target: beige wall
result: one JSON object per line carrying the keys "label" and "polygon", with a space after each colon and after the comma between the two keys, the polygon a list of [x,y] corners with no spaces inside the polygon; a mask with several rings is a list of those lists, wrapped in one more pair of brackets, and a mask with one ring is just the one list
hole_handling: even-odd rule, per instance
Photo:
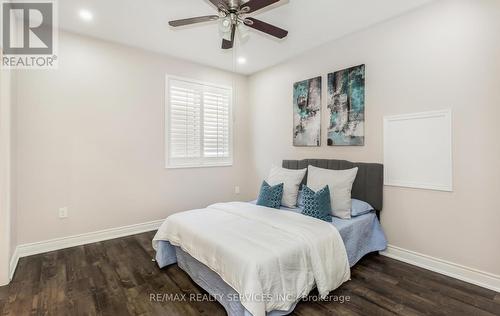
{"label": "beige wall", "polygon": [[[67,33],[60,33],[59,70],[19,72],[18,110],[16,114],[17,172],[18,242],[22,244],[161,219],[174,212],[206,206],[213,202],[242,199],[248,199],[246,179],[248,175],[248,111],[246,90],[247,78],[211,68],[160,55]],[[173,75],[226,85],[235,84],[236,100],[234,107],[234,163],[233,167],[168,170],[164,168],[164,102],[166,73]],[[69,219],[58,219],[58,208],[69,207]],[[234,195],[235,184],[241,186],[241,195]]]}
{"label": "beige wall", "polygon": [[[500,141],[500,128],[498,122],[500,111],[500,2],[493,0],[443,0],[398,18],[315,49],[297,58],[252,76],[250,82],[252,156],[256,169],[256,176],[252,177],[254,192],[272,164],[280,164],[282,159],[319,158],[332,158],[368,162],[383,162],[382,120],[384,115],[409,113],[448,108],[453,108],[454,165],[454,193],[391,187],[385,187],[382,224],[392,245],[500,275],[500,254],[498,247],[500,236],[500,213],[498,209],[498,198],[500,194]],[[327,112],[326,107],[326,73],[362,63],[366,64],[366,147],[326,147]],[[293,148],[292,143],[292,86],[294,82],[320,75],[324,76],[322,148]]]}
{"label": "beige wall", "polygon": [[[15,197],[16,193],[15,178],[15,132],[15,124],[12,119],[15,114],[17,101],[16,94],[17,88],[16,71],[1,68],[0,71],[0,285],[9,284],[10,262],[16,248],[17,242],[17,217]],[[3,58],[3,51],[0,47],[0,58]]]}
{"label": "beige wall", "polygon": [[10,164],[10,203],[10,251],[9,258],[12,258],[18,244],[17,233],[17,165],[16,134],[15,132],[17,123],[15,119],[17,111],[17,78],[18,70],[11,70],[11,86],[10,92],[11,96],[10,123]]}
{"label": "beige wall", "polygon": [[[11,256],[14,248],[12,245],[16,241],[13,237],[13,230],[15,227],[12,222],[13,217],[12,198],[11,164],[12,160],[12,144],[11,140],[12,132],[11,118],[14,100],[13,93],[14,86],[13,79],[13,72],[1,68],[0,73],[0,286],[9,283],[9,265]],[[2,54],[0,52],[0,59]]]}

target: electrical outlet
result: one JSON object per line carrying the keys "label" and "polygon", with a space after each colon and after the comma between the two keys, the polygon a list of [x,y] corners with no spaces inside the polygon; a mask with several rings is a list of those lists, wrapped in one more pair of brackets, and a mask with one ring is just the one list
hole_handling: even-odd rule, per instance
{"label": "electrical outlet", "polygon": [[60,219],[64,219],[68,217],[68,209],[67,207],[63,207],[59,209],[59,217]]}
{"label": "electrical outlet", "polygon": [[239,186],[235,186],[234,192],[236,193],[234,194],[240,194],[240,187]]}

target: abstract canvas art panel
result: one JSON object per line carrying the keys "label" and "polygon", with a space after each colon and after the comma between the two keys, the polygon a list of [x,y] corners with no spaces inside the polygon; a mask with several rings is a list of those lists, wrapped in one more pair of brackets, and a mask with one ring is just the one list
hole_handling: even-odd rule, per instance
{"label": "abstract canvas art panel", "polygon": [[365,65],[361,65],[328,74],[328,108],[330,113],[330,117],[328,131],[328,146],[363,146],[365,137],[364,133],[365,95]]}
{"label": "abstract canvas art panel", "polygon": [[293,145],[300,147],[313,147],[321,145],[321,102],[322,80],[321,76],[295,83],[293,89],[294,128],[293,139]]}

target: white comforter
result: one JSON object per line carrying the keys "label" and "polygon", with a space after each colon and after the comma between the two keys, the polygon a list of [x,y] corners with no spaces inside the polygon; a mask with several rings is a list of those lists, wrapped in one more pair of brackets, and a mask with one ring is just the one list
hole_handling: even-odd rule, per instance
{"label": "white comforter", "polygon": [[162,225],[153,239],[153,245],[156,249],[157,240],[166,240],[182,249],[217,273],[222,279],[239,293],[242,305],[255,316],[263,316],[268,312],[274,310],[289,310],[294,302],[309,294],[315,284],[321,296],[325,296],[350,278],[350,271],[345,248],[339,233],[333,225],[304,215],[254,205],[249,203],[232,202],[215,204],[206,208],[179,213],[169,216]]}

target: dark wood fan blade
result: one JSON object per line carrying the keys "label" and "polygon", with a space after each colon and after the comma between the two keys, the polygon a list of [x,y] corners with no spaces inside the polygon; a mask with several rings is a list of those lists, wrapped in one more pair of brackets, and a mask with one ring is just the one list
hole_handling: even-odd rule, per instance
{"label": "dark wood fan blade", "polygon": [[228,9],[228,6],[225,0],[209,0],[217,9],[221,8],[221,7],[225,9]]}
{"label": "dark wood fan blade", "polygon": [[256,11],[273,4],[280,1],[281,0],[251,0],[241,6],[241,8],[248,7],[250,8],[248,12],[249,13]]}
{"label": "dark wood fan blade", "polygon": [[183,26],[193,24],[205,22],[218,20],[220,16],[216,15],[208,15],[210,16],[205,16],[189,18],[185,19],[176,20],[168,22],[170,26],[175,27]]}
{"label": "dark wood fan blade", "polygon": [[248,18],[245,20],[249,20],[253,22],[251,23],[244,23],[248,26],[255,29],[273,36],[281,39],[287,36],[288,35],[288,31],[262,21],[254,18]]}
{"label": "dark wood fan blade", "polygon": [[236,29],[236,25],[233,25],[231,35],[231,41],[226,41],[228,40],[223,39],[222,44],[222,49],[229,49],[233,48],[235,35]]}

